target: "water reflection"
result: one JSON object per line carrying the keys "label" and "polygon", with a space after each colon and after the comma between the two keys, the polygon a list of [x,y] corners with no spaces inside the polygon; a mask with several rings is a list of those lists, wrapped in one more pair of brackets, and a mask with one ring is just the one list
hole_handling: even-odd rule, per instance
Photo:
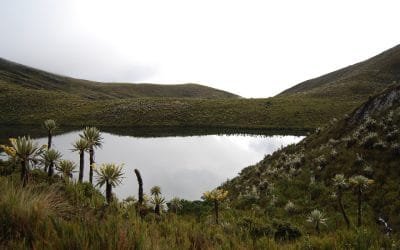
{"label": "water reflection", "polygon": [[[259,161],[266,155],[285,145],[298,142],[303,136],[261,136],[239,135],[212,135],[177,137],[156,137],[152,138],[123,136],[107,133],[103,133],[104,140],[103,148],[96,150],[95,160],[97,164],[108,162],[125,163],[125,178],[121,186],[114,189],[119,198],[124,198],[131,195],[137,196],[137,183],[133,168],[138,168],[142,174],[145,192],[149,192],[150,188],[155,185],[161,186],[163,194],[169,199],[175,196],[191,200],[199,199],[204,191],[214,188],[227,179],[235,177],[243,168]],[[75,131],[55,136],[53,140],[54,147],[63,154],[63,158],[79,163],[79,155],[75,152],[71,152],[72,144],[78,137],[79,132]],[[86,162],[84,177],[88,179],[88,156]],[[48,139],[44,138],[37,139],[40,144],[46,144]]]}
{"label": "water reflection", "polygon": [[[167,199],[177,196],[187,199],[199,199],[202,193],[206,190],[216,187],[228,178],[234,178],[242,168],[260,161],[265,154],[271,153],[280,147],[288,144],[297,142],[303,137],[295,136],[275,136],[265,137],[230,135],[215,135],[184,137],[173,137],[139,138],[128,136],[119,136],[104,132],[104,146],[96,151],[96,162],[100,164],[106,162],[125,163],[125,178],[122,185],[114,189],[118,197],[122,198],[137,194],[137,182],[133,171],[135,167],[141,171],[144,181],[144,188],[147,192],[153,185],[159,185]],[[78,154],[71,152],[71,143],[78,138],[78,132],[71,132],[66,134],[55,136],[53,146],[63,153],[63,158],[79,162]],[[46,137],[37,140],[42,144],[46,144]],[[88,178],[88,171],[85,171],[85,178]]]}

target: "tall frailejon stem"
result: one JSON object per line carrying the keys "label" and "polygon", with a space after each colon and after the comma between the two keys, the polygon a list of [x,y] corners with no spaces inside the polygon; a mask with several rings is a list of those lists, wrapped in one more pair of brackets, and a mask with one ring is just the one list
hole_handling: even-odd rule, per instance
{"label": "tall frailejon stem", "polygon": [[52,144],[52,134],[49,130],[48,133],[48,141],[47,148],[50,149]]}
{"label": "tall frailejon stem", "polygon": [[373,180],[361,175],[358,175],[351,178],[350,177],[350,182],[353,186],[357,195],[357,225],[359,228],[362,224],[362,196],[363,192],[367,189],[369,185],[373,184],[374,182]]}
{"label": "tall frailejon stem", "polygon": [[348,218],[343,205],[343,192],[349,185],[347,180],[344,176],[343,174],[336,174],[334,178],[333,179],[333,185],[335,186],[336,190],[338,203],[339,207],[348,229],[350,228],[350,222],[349,218]]}
{"label": "tall frailejon stem", "polygon": [[[57,125],[55,121],[51,119],[49,119],[44,121],[43,125],[47,132],[48,136],[47,150],[50,150],[52,145],[52,138],[53,134],[57,127]],[[47,171],[49,166],[49,164],[47,163],[45,163],[45,171]],[[50,172],[50,170],[48,171]],[[48,174],[50,175],[50,173]]]}
{"label": "tall frailejon stem", "polygon": [[49,162],[48,165],[49,165],[48,168],[48,175],[49,177],[53,176],[54,172],[54,162]]}
{"label": "tall frailejon stem", "polygon": [[106,199],[108,204],[110,204],[112,200],[112,188],[111,184],[107,179],[106,184]]}
{"label": "tall frailejon stem", "polygon": [[134,171],[137,178],[139,188],[138,195],[138,202],[140,206],[143,204],[143,181],[140,173],[138,169],[135,169]]}
{"label": "tall frailejon stem", "polygon": [[362,206],[361,208],[362,200],[362,191],[361,186],[359,186],[357,191],[358,195],[358,199],[357,203],[358,205],[358,214],[357,225],[359,228],[362,224],[362,217],[361,219],[362,213]]}
{"label": "tall frailejon stem", "polygon": [[47,130],[48,136],[48,140],[47,149],[49,150],[51,148],[52,142],[52,138],[53,134],[57,127],[55,120],[49,119],[47,120],[45,120],[43,124],[44,128]]}
{"label": "tall frailejon stem", "polygon": [[204,199],[209,201],[213,203],[214,204],[215,222],[217,224],[219,224],[219,203],[223,201],[227,198],[228,193],[229,192],[222,189],[214,189],[216,190],[209,191],[204,193],[203,196]]}
{"label": "tall frailejon stem", "polygon": [[79,182],[81,183],[83,182],[84,170],[84,161],[85,151],[87,151],[89,146],[87,140],[83,138],[80,138],[72,144],[73,148],[72,147],[72,151],[80,153],[79,154],[80,159],[79,172]]}
{"label": "tall frailejon stem", "polygon": [[338,191],[338,199],[339,207],[340,209],[346,224],[348,229],[350,228],[350,222],[345,211],[342,200],[342,190],[339,186]]}
{"label": "tall frailejon stem", "polygon": [[214,201],[214,205],[215,219],[215,223],[218,224],[219,224],[219,207],[218,200],[215,199]]}
{"label": "tall frailejon stem", "polygon": [[82,150],[79,152],[80,158],[79,174],[79,181],[81,184],[83,180],[84,164],[84,150]]}
{"label": "tall frailejon stem", "polygon": [[27,161],[23,159],[21,162],[21,174],[22,186],[25,187],[28,181],[28,171],[27,167],[28,169],[27,163],[28,163]]}
{"label": "tall frailejon stem", "polygon": [[93,164],[95,163],[94,160],[94,151],[93,146],[90,146],[89,153],[90,160],[90,164],[89,179],[90,183],[93,184]]}
{"label": "tall frailejon stem", "polygon": [[95,127],[86,127],[80,135],[81,138],[86,140],[88,148],[89,148],[90,161],[89,178],[90,183],[93,184],[93,169],[95,161],[94,160],[94,149],[102,146],[102,141],[103,139],[99,130]]}

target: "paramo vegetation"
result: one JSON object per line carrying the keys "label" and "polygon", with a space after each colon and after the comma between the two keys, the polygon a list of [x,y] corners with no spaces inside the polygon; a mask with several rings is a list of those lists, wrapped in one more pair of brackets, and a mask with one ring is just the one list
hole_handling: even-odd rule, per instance
{"label": "paramo vegetation", "polygon": [[[1,146],[8,158],[0,162],[0,247],[6,249],[398,249],[400,245],[399,237],[400,221],[399,184],[400,144],[400,87],[394,87],[372,98],[352,113],[319,128],[298,144],[288,146],[268,156],[256,165],[245,168],[239,176],[222,184],[219,188],[204,193],[202,201],[190,201],[174,198],[167,202],[162,194],[162,187],[154,186],[147,195],[143,187],[146,177],[137,169],[128,172],[137,176],[139,193],[120,201],[113,193],[113,188],[122,183],[129,167],[119,163],[96,164],[93,155],[103,143],[101,132],[93,127],[85,128],[71,148],[76,154],[78,165],[74,162],[63,160],[62,153],[50,146],[55,143],[50,139],[49,145],[38,145],[29,137],[11,138],[9,144]],[[88,182],[84,181],[86,175],[90,176]],[[71,178],[75,172],[79,178]],[[56,125],[47,120],[45,124]],[[52,136],[52,129],[47,135]]]}

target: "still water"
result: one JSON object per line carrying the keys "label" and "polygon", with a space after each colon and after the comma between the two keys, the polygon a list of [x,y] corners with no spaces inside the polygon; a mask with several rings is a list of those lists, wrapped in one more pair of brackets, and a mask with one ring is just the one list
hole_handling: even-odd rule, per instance
{"label": "still water", "polygon": [[[102,163],[111,163],[124,164],[125,177],[121,185],[114,189],[118,198],[122,199],[132,195],[137,196],[137,181],[134,172],[135,167],[140,170],[144,183],[144,191],[148,194],[151,187],[155,185],[160,186],[163,194],[167,200],[175,196],[190,200],[200,199],[203,192],[214,188],[229,178],[235,177],[243,168],[258,162],[267,154],[271,153],[283,146],[301,141],[302,136],[282,136],[278,135],[270,136],[238,135],[213,135],[191,136],[145,137],[123,136],[108,133],[102,133],[103,141],[103,146],[95,151],[96,166]],[[63,159],[72,160],[79,164],[79,154],[71,151],[71,145],[79,136],[79,130],[58,135],[53,137],[53,146],[63,154]],[[88,155],[84,155],[86,163],[84,177],[88,179]],[[36,140],[41,144],[47,144],[47,138],[42,137]]]}

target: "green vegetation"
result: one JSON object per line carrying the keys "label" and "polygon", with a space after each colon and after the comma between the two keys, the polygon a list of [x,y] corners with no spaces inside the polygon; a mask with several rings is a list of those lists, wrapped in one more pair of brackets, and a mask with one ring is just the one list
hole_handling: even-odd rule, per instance
{"label": "green vegetation", "polygon": [[322,212],[317,209],[316,209],[312,211],[307,219],[308,222],[312,223],[315,227],[316,232],[319,234],[320,234],[320,225],[326,225],[326,222],[327,220]]}
{"label": "green vegetation", "polygon": [[[400,218],[397,213],[400,209],[399,197],[400,191],[399,186],[400,176],[398,170],[400,162],[399,152],[400,100],[400,86],[396,86],[372,98],[349,115],[345,115],[341,120],[333,119],[325,126],[317,128],[315,132],[296,145],[291,145],[265,157],[260,163],[242,170],[238,177],[224,183],[221,187],[229,191],[228,198],[231,202],[231,208],[252,210],[259,216],[265,216],[273,220],[285,221],[305,232],[312,233],[304,223],[304,217],[312,224],[316,233],[322,235],[337,232],[335,238],[339,241],[341,231],[361,233],[374,230],[381,239],[399,239],[397,233],[390,238],[387,235],[400,229]],[[395,249],[399,246],[378,246],[372,241],[361,242],[357,240],[346,247],[342,246],[339,248],[362,249]],[[330,244],[328,248],[336,248]]]}
{"label": "green vegetation", "polygon": [[161,189],[159,186],[155,186],[151,188],[150,192],[153,197],[151,199],[151,204],[155,205],[154,206],[154,213],[160,216],[161,214],[161,212],[165,203],[165,199],[162,197],[161,196]]}
{"label": "green vegetation", "polygon": [[[0,124],[14,124],[36,125],[50,117],[62,125],[78,126],[119,127],[183,127],[206,128],[279,129],[314,129],[325,124],[333,117],[337,117],[350,112],[373,95],[400,81],[399,76],[400,46],[396,47],[366,61],[300,84],[275,97],[256,99],[239,98],[231,94],[201,86],[201,91],[194,90],[192,85],[174,86],[166,85],[156,86],[157,90],[151,89],[156,85],[104,84],[62,77],[6,61],[0,62]],[[137,88],[143,88],[142,94],[137,94]]]}
{"label": "green vegetation", "polygon": [[42,159],[45,163],[45,171],[47,167],[48,175],[48,176],[52,176],[54,172],[54,168],[59,166],[58,165],[58,164],[62,156],[62,154],[56,150],[54,149],[47,149],[44,153],[42,157],[44,159]]}
{"label": "green vegetation", "polygon": [[144,199],[143,188],[143,181],[140,173],[138,169],[135,169],[134,171],[138,181],[138,209],[140,213],[140,209],[143,204]]}
{"label": "green vegetation", "polygon": [[103,138],[101,136],[100,132],[97,128],[93,127],[86,127],[80,135],[81,139],[85,140],[87,143],[87,148],[88,146],[90,164],[89,165],[90,170],[89,175],[89,182],[93,184],[93,170],[95,162],[94,159],[94,149],[102,146],[102,142]]}
{"label": "green vegetation", "polygon": [[71,177],[73,177],[73,173],[75,173],[76,165],[74,162],[67,160],[61,160],[56,168],[60,173],[63,177],[66,182],[69,182]]}
{"label": "green vegetation", "polygon": [[322,98],[278,97],[259,99],[221,99],[173,98],[149,98],[90,100],[62,92],[57,92],[45,90],[32,90],[0,81],[0,110],[2,114],[0,118],[0,124],[7,125],[23,124],[28,125],[37,125],[49,117],[54,118],[60,125],[79,126],[86,125],[102,127],[153,127],[236,128],[271,129],[310,129],[324,124],[333,116],[338,116],[351,110],[361,103],[364,99],[336,98],[328,100]]}
{"label": "green vegetation", "polygon": [[219,203],[223,201],[227,198],[228,192],[224,190],[220,189],[217,189],[207,192],[204,193],[204,199],[213,203],[214,205],[215,223],[218,224],[219,224]]}
{"label": "green vegetation", "polygon": [[79,152],[80,161],[79,166],[79,177],[78,179],[80,183],[82,183],[84,174],[84,155],[85,151],[89,149],[89,145],[86,139],[82,138],[80,138],[72,145],[73,147],[72,151],[77,152],[75,151]]}
{"label": "green vegetation", "polygon": [[[102,84],[59,76],[6,61],[0,61],[0,105],[2,114],[0,124],[38,124],[49,117],[64,125],[83,126],[81,125],[119,127],[205,127],[238,128],[289,129],[312,129],[327,123],[329,119],[351,111],[371,96],[399,81],[399,73],[400,47],[398,46],[364,62],[300,84],[275,97],[260,99],[248,99],[240,98],[228,93],[197,85],[170,86],[172,85],[159,85]],[[142,88],[141,94],[137,94],[137,88]],[[191,88],[200,88],[200,91]]]}
{"label": "green vegetation", "polygon": [[287,96],[294,95],[306,97],[320,97],[324,98],[337,96],[338,97],[348,96],[349,97],[359,97],[364,98],[377,93],[390,85],[400,83],[399,75],[400,71],[400,45],[397,46],[385,51],[380,54],[369,59],[316,78],[308,80],[297,85],[282,92],[279,96]]}
{"label": "green vegetation", "polygon": [[[161,187],[152,187],[151,199],[144,193],[142,175],[135,169],[139,187],[138,199],[132,196],[122,201],[113,196],[112,188],[121,183],[122,167],[114,164],[95,166],[93,156],[95,147],[102,146],[101,132],[96,127],[87,127],[72,148],[80,154],[80,172],[78,181],[71,181],[70,177],[75,168],[75,163],[59,159],[61,154],[46,146],[41,147],[28,137],[19,137],[0,147],[8,156],[7,160],[0,160],[0,248],[5,249],[317,249],[398,249],[400,245],[400,200],[400,174],[398,170],[400,163],[400,86],[394,86],[373,97],[366,97],[388,86],[379,83],[398,75],[398,46],[390,51],[370,60],[329,75],[330,84],[321,84],[318,80],[270,99],[237,99],[125,98],[117,97],[99,93],[97,87],[67,85],[61,77],[27,68],[19,72],[0,70],[1,124],[41,124],[50,117],[60,124],[78,125],[139,126],[174,126],[252,128],[313,128],[322,125],[298,144],[285,147],[266,157],[256,165],[245,168],[236,178],[229,180],[213,191],[205,193],[203,201],[189,201],[175,198],[167,203],[161,195]],[[89,177],[94,167],[99,187],[106,186],[105,198],[91,182],[82,182],[84,167],[84,154],[88,150],[90,155]],[[69,87],[84,88],[87,94],[78,95]],[[369,81],[373,68],[376,72],[373,85]],[[48,77],[53,77],[53,85],[46,85]],[[54,166],[58,173],[49,174]],[[10,64],[13,70],[22,66]],[[348,89],[364,91],[355,94]],[[347,85],[349,78],[356,83]],[[350,115],[344,115],[354,108]],[[32,73],[36,78],[32,83]],[[369,100],[358,106],[365,99]]]}
{"label": "green vegetation", "polygon": [[117,185],[121,184],[123,176],[122,165],[110,164],[102,164],[100,168],[96,169],[97,179],[97,186],[101,187],[105,185],[106,187],[106,199],[108,204],[110,204],[112,200],[112,188],[117,186]]}
{"label": "green vegetation", "polygon": [[[41,152],[38,145],[32,146],[29,154],[17,154],[19,145],[35,145],[30,138],[12,139],[10,145],[1,146],[9,157],[7,161],[0,161],[0,169],[3,176],[0,181],[0,248],[24,249],[29,248],[44,249],[238,249],[397,249],[400,243],[397,231],[400,226],[398,194],[399,175],[397,169],[399,161],[400,87],[395,87],[372,99],[349,115],[320,128],[297,145],[291,145],[268,156],[258,164],[244,169],[238,177],[223,184],[220,188],[204,194],[204,201],[188,201],[175,198],[167,203],[168,211],[164,205],[165,201],[161,194],[161,187],[156,186],[151,189],[152,200],[143,193],[143,180],[138,170],[134,170],[140,186],[138,200],[133,197],[120,201],[112,195],[112,188],[121,182],[122,168],[113,164],[107,164],[95,169],[99,186],[106,186],[105,198],[90,182],[68,181],[75,164],[61,160],[57,168],[58,174],[50,176],[43,170],[43,162],[35,159],[47,152]],[[19,172],[24,172],[24,166],[29,170],[30,182],[23,187],[24,178],[18,178]],[[390,234],[390,228],[377,224],[377,218],[384,220],[395,230]],[[351,227],[351,222],[362,216],[364,222],[357,227]],[[350,185],[355,189],[354,194],[349,190]],[[31,159],[22,165],[20,161]]]}
{"label": "green vegetation", "polygon": [[43,124],[45,129],[46,129],[48,136],[48,141],[47,148],[50,149],[52,144],[52,138],[53,134],[57,127],[56,122],[54,120],[48,119],[50,120],[46,120]]}
{"label": "green vegetation", "polygon": [[118,83],[103,83],[77,79],[58,75],[29,67],[9,61],[0,58],[0,80],[6,83],[10,83],[31,90],[46,90],[59,93],[62,92],[87,99],[94,100],[135,98],[152,97],[198,98],[237,98],[238,96],[228,92],[196,84],[165,85],[157,84],[140,84]]}
{"label": "green vegetation", "polygon": [[344,221],[345,221],[348,229],[350,228],[350,222],[346,213],[345,209],[343,205],[343,193],[346,188],[348,188],[348,182],[345,178],[343,174],[336,174],[332,181],[333,181],[332,185],[335,187],[334,191],[336,196],[337,196],[338,203],[340,210],[341,214],[342,213]]}

